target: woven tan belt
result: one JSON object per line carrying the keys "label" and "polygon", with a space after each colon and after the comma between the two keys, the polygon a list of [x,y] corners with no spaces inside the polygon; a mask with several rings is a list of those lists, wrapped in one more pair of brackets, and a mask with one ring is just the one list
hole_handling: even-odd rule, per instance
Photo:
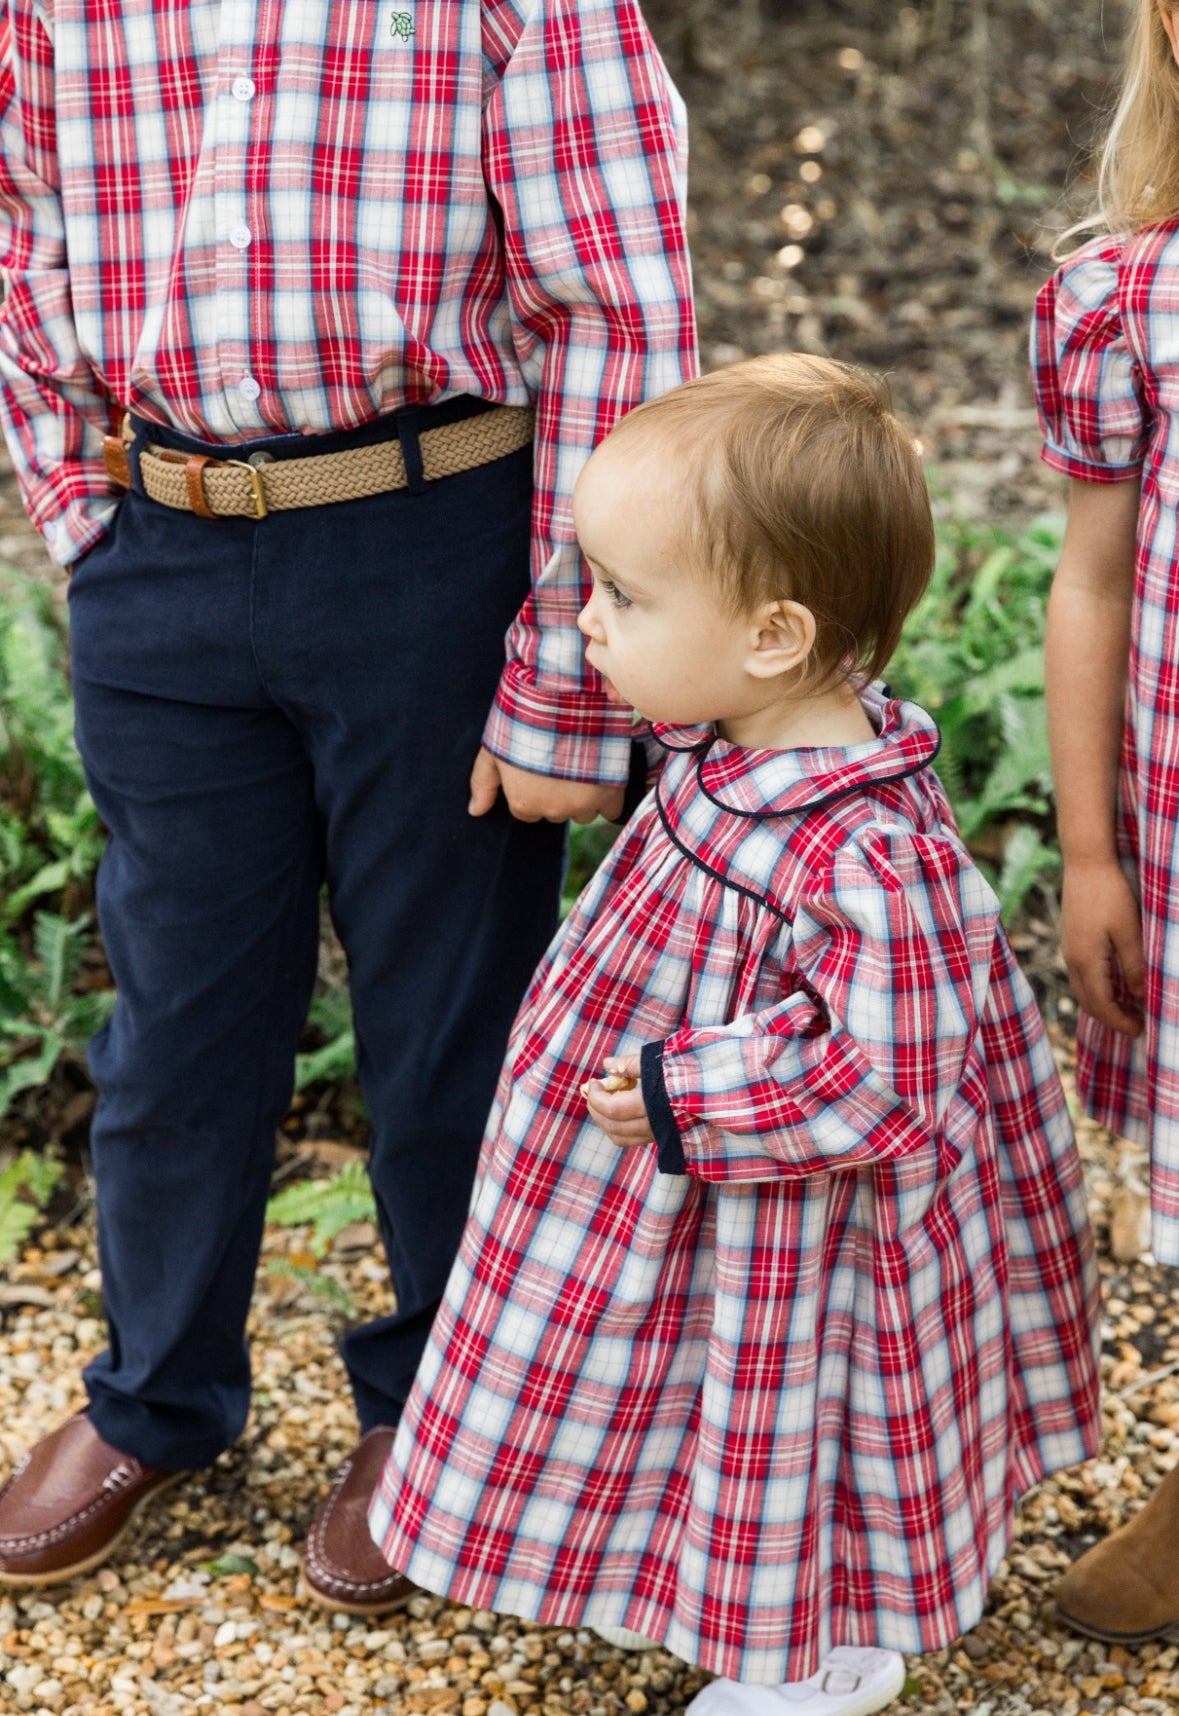
{"label": "woven tan belt", "polygon": [[[139,464],[144,490],[155,502],[205,518],[242,517],[259,520],[269,512],[321,506],[358,499],[406,487],[408,479],[400,442],[395,438],[372,445],[276,461],[262,452],[253,460],[227,460],[147,445],[140,451]],[[503,406],[419,434],[423,475],[428,481],[457,474],[519,451],[533,439],[534,412],[530,407]],[[132,487],[127,448],[132,435],[129,416],[124,418],[121,434],[104,437],[104,458],[109,476],[122,487]]]}

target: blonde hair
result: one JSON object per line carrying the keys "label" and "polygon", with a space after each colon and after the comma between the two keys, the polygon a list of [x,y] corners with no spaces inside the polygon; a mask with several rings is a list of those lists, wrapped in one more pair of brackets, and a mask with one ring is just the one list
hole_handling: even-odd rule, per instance
{"label": "blonde hair", "polygon": [[1138,0],[1127,34],[1122,87],[1099,157],[1096,211],[1063,234],[1058,246],[1074,235],[1102,227],[1112,233],[1127,233],[1179,216],[1179,71],[1155,0]]}
{"label": "blonde hair", "polygon": [[894,417],[886,384],[873,374],[820,357],[791,354],[756,358],[707,374],[635,409],[614,428],[611,442],[668,435],[676,446],[676,491],[686,490],[684,547],[691,562],[716,578],[734,612],[751,612],[769,602],[794,599],[812,610],[818,627],[807,676],[826,680],[842,669],[876,678],[896,647],[905,620],[927,585],[934,561],[933,524],[920,456],[913,436]]}

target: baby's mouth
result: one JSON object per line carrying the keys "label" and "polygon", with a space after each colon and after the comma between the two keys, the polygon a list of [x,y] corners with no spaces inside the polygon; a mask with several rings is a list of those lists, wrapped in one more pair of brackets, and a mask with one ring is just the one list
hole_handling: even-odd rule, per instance
{"label": "baby's mouth", "polygon": [[587,663],[597,671],[602,679],[607,700],[614,705],[629,707],[628,700],[624,698],[613,683],[595,662],[592,655],[593,643],[586,648],[585,652]]}

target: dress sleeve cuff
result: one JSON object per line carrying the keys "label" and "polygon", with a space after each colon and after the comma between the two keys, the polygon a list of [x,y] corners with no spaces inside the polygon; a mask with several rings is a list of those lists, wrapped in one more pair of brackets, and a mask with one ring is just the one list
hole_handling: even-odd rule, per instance
{"label": "dress sleeve cuff", "polygon": [[641,1051],[641,1090],[657,1149],[657,1160],[660,1171],[669,1174],[684,1175],[687,1171],[687,1164],[679,1131],[665,1086],[662,1063],[663,1041],[645,1043]]}
{"label": "dress sleeve cuff", "polygon": [[1125,482],[1140,477],[1144,462],[1142,457],[1123,463],[1101,462],[1080,457],[1072,450],[1048,442],[1042,447],[1041,458],[1046,465],[1072,479],[1094,483],[1111,484]]}

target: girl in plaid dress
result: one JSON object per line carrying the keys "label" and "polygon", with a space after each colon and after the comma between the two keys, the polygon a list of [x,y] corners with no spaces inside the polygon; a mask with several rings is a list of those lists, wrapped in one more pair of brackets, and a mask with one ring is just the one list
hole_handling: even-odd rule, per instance
{"label": "girl in plaid dress", "polygon": [[[767,1685],[810,1678],[831,1647],[822,1682],[789,1689],[808,1711],[880,1709],[900,1680],[839,1702],[837,1674],[867,1646],[919,1652],[944,1646],[974,1624],[1011,1535],[1015,1497],[1047,1472],[1090,1456],[1096,1441],[1095,1278],[1079,1162],[1046,1034],[1001,928],[995,896],[969,859],[932,766],[939,736],[925,713],[873,685],[932,566],[932,526],[918,454],[872,379],[818,358],[758,358],[699,380],[631,413],[592,456],[578,485],[574,514],[595,585],[580,619],[591,664],[651,722],[666,759],[660,777],[561,930],[525,999],[510,1042],[461,1252],[369,1519],[388,1560],[431,1591],[547,1624],[631,1629],[731,1681]],[[758,1691],[724,1683],[700,1695],[715,1707]]]}
{"label": "girl in plaid dress", "polygon": [[[1179,9],[1168,0],[1137,0],[1123,91],[1101,161],[1099,235],[1072,254],[1040,292],[1031,351],[1048,464],[1070,477],[1068,529],[1049,607],[1048,701],[1064,871],[1061,945],[1082,1012],[1078,1032],[1078,1089],[1091,1115],[1110,1129],[1149,1149],[1152,1249],[1157,1262],[1179,1266],[1179,582],[1176,571],[1179,512],[1179,390]],[[1084,1556],[1057,1586],[1057,1603],[1069,1623],[1091,1636],[1126,1643],[1148,1639],[1179,1620],[1179,1472],[1172,1472],[1129,1526]]]}

